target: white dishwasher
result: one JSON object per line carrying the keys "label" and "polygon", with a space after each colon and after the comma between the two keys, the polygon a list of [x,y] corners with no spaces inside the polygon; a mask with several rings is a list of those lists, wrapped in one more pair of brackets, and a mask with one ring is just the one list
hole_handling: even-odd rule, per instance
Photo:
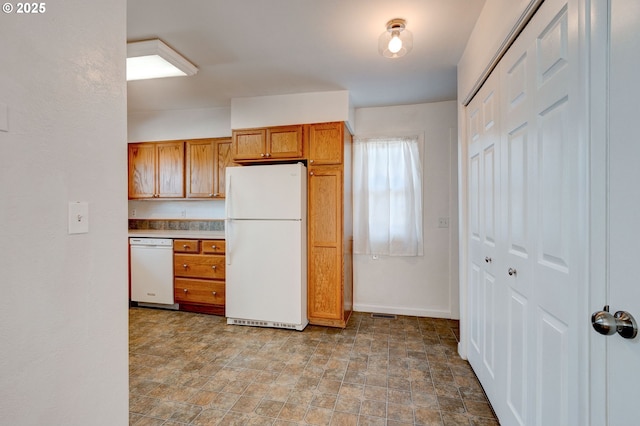
{"label": "white dishwasher", "polygon": [[129,238],[131,258],[131,300],[142,306],[147,305],[174,309],[178,309],[174,301],[173,268],[173,240],[162,238]]}

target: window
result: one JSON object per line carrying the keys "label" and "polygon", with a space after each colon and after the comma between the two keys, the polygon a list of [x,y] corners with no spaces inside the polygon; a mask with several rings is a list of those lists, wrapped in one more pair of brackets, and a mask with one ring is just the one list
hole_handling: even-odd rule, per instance
{"label": "window", "polygon": [[366,138],[354,138],[353,188],[354,194],[354,254],[364,254],[398,256],[423,256],[422,205],[422,173],[418,145],[418,136],[412,137]]}

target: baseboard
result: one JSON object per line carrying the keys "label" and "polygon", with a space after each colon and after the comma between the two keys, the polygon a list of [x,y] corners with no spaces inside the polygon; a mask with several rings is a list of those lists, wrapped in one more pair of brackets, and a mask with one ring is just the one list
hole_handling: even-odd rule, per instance
{"label": "baseboard", "polygon": [[354,311],[359,312],[364,312],[379,313],[421,317],[440,318],[451,319],[451,312],[443,310],[435,310],[419,309],[399,307],[394,307],[377,305],[361,304],[353,304]]}

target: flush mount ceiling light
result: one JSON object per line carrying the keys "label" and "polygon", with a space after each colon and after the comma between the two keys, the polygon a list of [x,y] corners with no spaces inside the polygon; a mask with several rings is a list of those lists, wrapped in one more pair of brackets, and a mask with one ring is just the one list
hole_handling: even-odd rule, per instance
{"label": "flush mount ceiling light", "polygon": [[411,50],[413,43],[413,36],[406,28],[406,21],[403,19],[397,18],[389,21],[386,25],[386,31],[381,34],[379,38],[378,49],[381,55],[388,58],[398,58],[404,56]]}
{"label": "flush mount ceiling light", "polygon": [[146,41],[132,42],[127,44],[127,60],[126,77],[127,81],[178,76],[190,76],[196,74],[198,70],[194,65],[159,39],[155,39]]}

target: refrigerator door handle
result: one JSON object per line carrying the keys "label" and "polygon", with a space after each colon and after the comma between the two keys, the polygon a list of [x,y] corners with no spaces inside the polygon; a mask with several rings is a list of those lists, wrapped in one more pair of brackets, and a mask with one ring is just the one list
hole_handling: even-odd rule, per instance
{"label": "refrigerator door handle", "polygon": [[227,266],[232,264],[232,241],[232,227],[231,208],[233,196],[231,189],[232,177],[232,173],[229,173],[227,177],[227,185],[225,195],[226,195],[225,204],[226,213],[225,228],[225,248],[226,252],[225,257]]}
{"label": "refrigerator door handle", "polygon": [[232,253],[233,255],[232,246],[232,224],[233,220],[228,217],[225,221],[225,252],[226,250],[225,256],[226,264],[231,266],[232,262]]}

